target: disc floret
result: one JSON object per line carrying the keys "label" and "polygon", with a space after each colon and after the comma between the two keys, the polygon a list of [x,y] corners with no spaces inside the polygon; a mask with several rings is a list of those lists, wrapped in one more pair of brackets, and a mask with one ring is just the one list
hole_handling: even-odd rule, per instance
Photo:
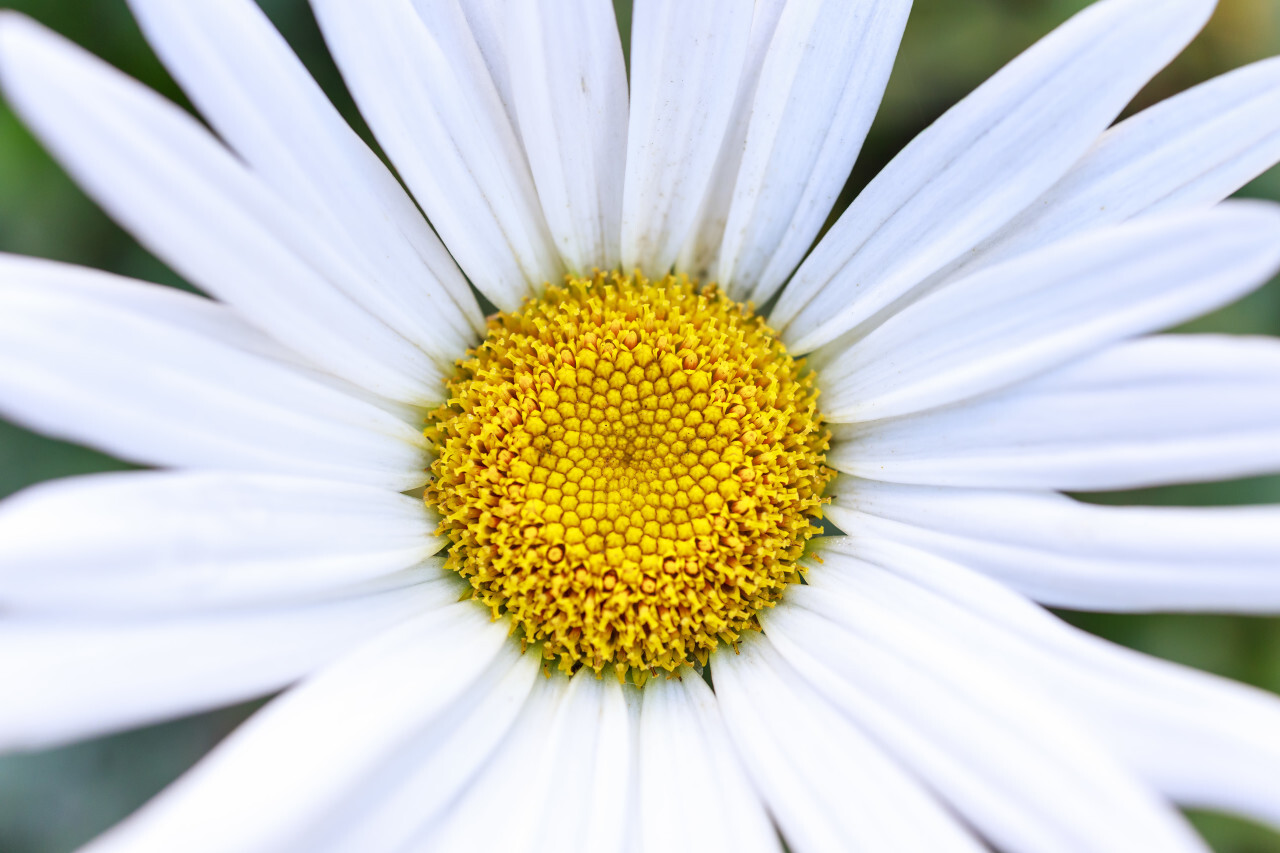
{"label": "disc floret", "polygon": [[823,464],[829,438],[817,410],[813,380],[750,308],[734,304],[713,286],[700,289],[684,276],[650,282],[642,277],[598,274],[591,278],[571,278],[515,312],[491,318],[486,340],[459,364],[446,405],[432,413],[427,433],[438,451],[425,499],[442,514],[441,529],[453,542],[447,564],[469,580],[478,598],[569,672],[582,667],[637,677],[706,659],[719,643],[734,643],[797,577],[797,562],[820,517],[823,489],[834,473]]}

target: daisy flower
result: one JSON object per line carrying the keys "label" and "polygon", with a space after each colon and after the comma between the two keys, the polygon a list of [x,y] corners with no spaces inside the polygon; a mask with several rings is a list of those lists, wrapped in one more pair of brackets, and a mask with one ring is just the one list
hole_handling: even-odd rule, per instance
{"label": "daisy flower", "polygon": [[[1280,827],[1280,698],[1115,647],[1065,625],[1039,605],[1115,610],[1280,610],[1280,513],[1275,508],[1167,509],[1087,506],[1061,494],[1280,472],[1280,345],[1275,340],[1153,334],[1240,298],[1280,267],[1280,209],[1223,199],[1280,158],[1280,63],[1245,66],[1112,126],[1128,102],[1206,23],[1212,0],[1100,0],[1015,59],[906,146],[814,245],[877,109],[909,11],[909,0],[637,0],[628,68],[607,1],[311,0],[328,46],[395,174],[345,123],[251,0],[129,0],[144,32],[208,126],[48,31],[11,12],[0,18],[0,84],[15,109],[83,187],[141,243],[211,298],[34,259],[0,258],[0,411],[15,422],[159,469],[43,483],[0,507],[0,745],[36,749],[284,690],[165,793],[89,846],[93,851],[717,850],[1203,851],[1176,804],[1224,810]],[[823,515],[844,535],[817,535]]]}

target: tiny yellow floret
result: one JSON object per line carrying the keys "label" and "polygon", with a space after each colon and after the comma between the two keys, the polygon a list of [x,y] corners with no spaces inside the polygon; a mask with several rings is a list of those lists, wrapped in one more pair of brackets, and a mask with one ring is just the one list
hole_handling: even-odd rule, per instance
{"label": "tiny yellow floret", "polygon": [[824,488],[835,472],[824,465],[829,436],[820,419],[812,378],[750,309],[730,301],[713,285],[702,289],[683,276],[651,282],[640,276],[601,275],[570,279],[514,312],[491,318],[487,338],[459,364],[446,405],[433,412],[426,432],[437,452],[425,498],[442,516],[441,530],[452,542],[447,564],[470,581],[476,597],[568,672],[585,667],[641,682],[652,673],[706,660],[719,643],[734,643],[743,631],[758,628],[757,612],[776,603],[787,583],[797,580],[797,563],[808,539],[818,532]]}

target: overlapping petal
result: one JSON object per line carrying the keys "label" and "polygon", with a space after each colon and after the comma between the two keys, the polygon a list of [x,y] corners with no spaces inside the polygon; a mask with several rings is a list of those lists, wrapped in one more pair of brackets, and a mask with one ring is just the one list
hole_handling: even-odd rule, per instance
{"label": "overlapping petal", "polygon": [[1265,283],[1280,265],[1280,205],[1237,201],[1211,210],[1154,217],[1066,240],[950,284],[910,306],[846,350],[818,360],[825,418],[835,422],[862,421],[899,416],[942,406],[1004,387],[1125,338],[1170,327],[1236,300]]}
{"label": "overlapping petal", "polygon": [[[645,853],[661,853],[672,850],[707,851],[711,853],[781,851],[780,841],[728,738],[714,695],[704,682],[689,671],[681,679],[651,679],[643,689],[639,728],[639,794],[638,813],[642,818],[639,849]],[[699,804],[696,813],[687,807],[692,801]],[[647,819],[660,814],[665,820]]]}
{"label": "overlapping petal", "polygon": [[[438,824],[424,838],[424,847],[443,850],[483,850],[603,853],[623,853],[634,843],[642,816],[635,810],[637,767],[636,745],[639,697],[612,678],[601,679],[587,670],[572,678],[540,679],[494,758]],[[492,821],[495,802],[505,804],[503,821]],[[571,813],[563,806],[572,803]]]}
{"label": "overlapping petal", "polygon": [[285,473],[376,485],[397,490],[416,487],[426,481],[427,444],[418,430],[392,412],[336,388],[277,357],[279,348],[215,303],[173,289],[126,280],[95,271],[6,256],[0,264],[0,411],[24,424],[59,437],[86,443],[131,461],[182,468]]}
{"label": "overlapping petal", "polygon": [[[779,20],[786,5],[786,0],[758,0],[754,3],[744,62],[729,120],[711,176],[709,184],[691,232],[685,241],[676,262],[676,270],[702,280],[710,280],[717,262],[728,214],[752,116],[755,94],[765,56],[771,45]],[[725,287],[731,286],[732,282],[720,282]]]}
{"label": "overlapping petal", "polygon": [[6,700],[0,704],[0,750],[45,748],[126,728],[148,724],[272,693],[301,679],[372,636],[401,621],[457,601],[457,585],[434,566],[403,574],[384,588],[308,604],[226,610],[200,615],[137,617],[41,615],[8,615],[0,624],[0,674],[6,685]]}
{"label": "overlapping petal", "polygon": [[1060,710],[1041,692],[1030,688],[965,647],[943,641],[913,619],[829,588],[789,587],[785,603],[763,615],[764,632],[786,660],[822,695],[922,780],[996,848],[1013,851],[1204,851],[1203,845],[1172,808],[1159,801],[1076,718]]}
{"label": "overlapping petal", "polygon": [[1148,215],[1209,207],[1221,201],[1280,160],[1280,56],[1237,69],[1170,98],[1114,126],[1099,138],[1092,149],[1041,197],[940,276],[952,278],[1082,232]]}
{"label": "overlapping petal", "polygon": [[1007,390],[950,407],[904,417],[836,429],[839,439],[827,462],[842,471],[871,479],[928,485],[1082,491],[1123,489],[1260,475],[1280,471],[1280,343],[1274,339],[1208,336],[1156,336],[1118,345]]}
{"label": "overlapping petal", "polygon": [[818,851],[881,850],[976,851],[985,849],[937,799],[882,751],[874,741],[834,709],[783,660],[765,636],[749,632],[732,652],[726,650],[712,660],[716,694],[727,728],[753,780],[784,835],[789,849],[801,853]]}
{"label": "overlapping petal", "polygon": [[507,641],[507,629],[468,602],[419,615],[365,644],[268,705],[163,794],[87,848],[97,853],[108,851],[287,851],[389,850],[411,842],[465,790],[521,710],[538,674],[536,658],[520,654]]}
{"label": "overlapping petal", "polygon": [[0,83],[17,110],[74,177],[118,221],[192,283],[233,306],[245,318],[322,368],[369,390],[406,403],[430,402],[443,373],[426,353],[384,323],[371,308],[383,297],[304,215],[286,204],[189,115],[114,69],[28,19],[9,12],[0,19]]}
{"label": "overlapping petal", "polygon": [[654,0],[636,5],[633,15],[630,76],[631,96],[622,215],[622,269],[638,269],[651,277],[667,274],[694,229],[729,123],[751,35],[752,5],[728,0],[689,3],[679,0]]}
{"label": "overlapping petal", "polygon": [[805,353],[870,319],[963,252],[985,239],[1054,184],[1088,149],[1141,87],[1181,50],[1210,17],[1214,0],[1104,0],[1093,4],[1003,68],[911,142],[860,194],[797,272],[770,317],[792,350]]}
{"label": "overlapping petal", "polygon": [[512,86],[513,82],[506,42],[507,15],[511,8],[507,0],[451,0],[447,3],[442,3],[438,0],[412,0],[420,16],[427,20],[452,4],[460,7],[512,126],[518,129],[519,125]]}
{"label": "overlapping petal", "polygon": [[214,472],[141,472],[93,475],[39,484],[0,504],[0,608],[17,612],[178,614],[221,606],[299,600],[331,593],[417,565],[442,548],[447,540],[434,535],[438,518],[417,499],[384,489],[308,478]]}
{"label": "overlapping petal", "polygon": [[593,269],[610,270],[619,267],[623,183],[627,143],[628,91],[626,72],[612,4],[604,0],[545,1],[513,4],[507,22],[507,55],[519,128],[544,213],[557,247],[570,273],[588,276]]}
{"label": "overlapping petal", "polygon": [[834,502],[825,509],[828,518],[856,542],[866,537],[892,540],[953,560],[1000,581],[1035,600],[1053,606],[1102,611],[1205,611],[1258,613],[1280,613],[1280,506],[1257,506],[1212,508],[1099,506],[1083,503],[1053,492],[992,490],[903,485],[841,476],[831,487]]}
{"label": "overlapping petal", "polygon": [[858,601],[897,620],[909,620],[916,630],[950,647],[961,648],[1016,681],[1047,696],[1088,725],[1110,750],[1159,792],[1182,804],[1233,812],[1280,827],[1280,792],[1273,783],[1280,758],[1280,697],[1119,647],[1067,626],[1013,592],[958,565],[871,535],[858,540],[831,539],[822,550],[828,570],[812,574],[817,589]]}
{"label": "overlapping petal", "polygon": [[725,283],[732,298],[764,304],[775,294],[807,252],[844,185],[880,103],[911,6],[910,0],[879,0],[869,3],[826,0],[822,2],[790,3],[783,12],[759,73],[730,207],[723,228],[723,240],[712,279]]}
{"label": "overlapping petal", "polygon": [[558,281],[563,270],[543,214],[527,159],[463,10],[454,2],[427,3],[417,10],[410,0],[388,0],[374,4],[351,0],[313,0],[312,6],[331,51],[367,122],[444,242],[473,284],[502,310],[512,310],[546,281]]}
{"label": "overlapping petal", "polygon": [[309,214],[312,226],[362,272],[371,296],[362,302],[383,321],[447,366],[484,329],[479,309],[459,269],[393,176],[343,119],[253,0],[195,0],[178,4],[161,0],[133,0],[131,7],[153,46],[209,122],[252,168],[296,208]]}
{"label": "overlapping petal", "polygon": [[1143,216],[1206,208],[1219,202],[1280,160],[1280,59],[1270,59],[1237,69],[1161,102],[1109,129],[1055,185],[990,237],[937,272],[909,294],[868,321],[817,349],[814,361],[828,361],[909,304],[949,282],[1085,231],[1096,230]]}

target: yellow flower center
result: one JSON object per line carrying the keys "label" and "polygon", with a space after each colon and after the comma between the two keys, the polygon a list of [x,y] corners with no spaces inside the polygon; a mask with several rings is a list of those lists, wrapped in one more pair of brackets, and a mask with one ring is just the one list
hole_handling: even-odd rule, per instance
{"label": "yellow flower center", "polygon": [[797,562],[820,517],[823,489],[834,473],[823,464],[829,438],[817,410],[812,378],[750,309],[728,301],[713,285],[702,290],[682,276],[651,283],[641,277],[597,274],[593,279],[571,279],[515,312],[491,318],[486,340],[460,364],[445,406],[432,413],[427,433],[438,453],[425,499],[438,510],[452,545],[448,564],[469,580],[479,601],[510,617],[526,642],[536,642],[567,671],[613,668],[641,684],[647,675],[705,659],[720,642],[733,644],[797,577]]}

